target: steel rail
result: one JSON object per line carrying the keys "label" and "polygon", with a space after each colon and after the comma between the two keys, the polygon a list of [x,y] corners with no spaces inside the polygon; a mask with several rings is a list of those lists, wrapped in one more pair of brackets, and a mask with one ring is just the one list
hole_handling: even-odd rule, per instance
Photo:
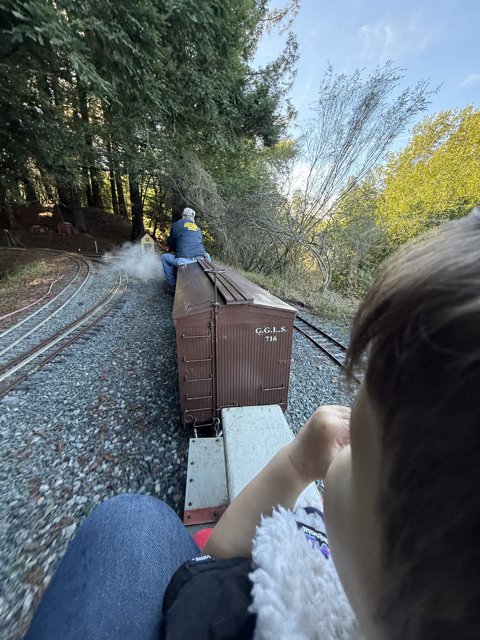
{"label": "steel rail", "polygon": [[[122,278],[122,272],[118,272],[116,282],[106,295],[93,307],[71,322],[23,353],[4,365],[0,367],[0,382],[26,365],[69,335],[107,305],[116,295],[121,286]],[[128,279],[125,274],[126,281],[128,286]]]}
{"label": "steel rail", "polygon": [[297,319],[310,327],[340,348],[342,350],[346,352],[348,348],[346,345],[339,341],[311,322],[299,314],[297,314]]}
{"label": "steel rail", "polygon": [[121,279],[118,273],[114,284],[105,296],[95,305],[69,323],[35,345],[23,353],[19,355],[0,367],[0,382],[26,364],[75,330],[79,326],[87,319],[93,315],[100,308],[108,304],[109,300],[114,296],[119,287]]}
{"label": "steel rail", "polygon": [[77,272],[70,282],[53,298],[34,312],[0,333],[0,340],[15,330],[47,308],[61,296],[70,288],[80,275],[80,268],[82,263],[86,266],[87,270],[86,276],[81,284],[65,302],[34,328],[9,345],[9,346],[0,352],[0,356],[7,352],[17,344],[27,337],[41,326],[52,318],[62,309],[74,299],[87,283],[91,275],[91,269],[90,262],[82,257],[72,256],[66,253],[62,255],[66,255],[76,262],[78,268]]}
{"label": "steel rail", "polygon": [[[22,335],[16,340],[10,343],[10,344],[0,351],[0,356],[2,356],[32,334],[36,332],[39,328],[56,316],[60,311],[74,300],[74,299],[80,292],[86,284],[90,276],[90,270],[89,270],[86,277],[79,287],[75,290],[69,298],[45,318],[31,329]],[[40,311],[44,310],[47,305],[45,305],[31,316],[31,317],[35,316]],[[17,323],[16,327],[20,326],[24,321]],[[3,333],[0,338],[4,337]],[[65,291],[64,289],[59,295]],[[9,329],[6,333],[10,333]]]}
{"label": "steel rail", "polygon": [[18,385],[23,382],[34,373],[53,360],[58,355],[68,347],[79,339],[108,314],[109,314],[126,291],[128,287],[128,277],[126,273],[124,273],[125,279],[125,284],[121,293],[112,305],[85,327],[64,343],[59,346],[56,350],[49,354],[42,360],[8,384],[0,389],[0,398],[1,398],[11,391]]}
{"label": "steel rail", "polygon": [[51,291],[55,283],[59,281],[63,278],[64,274],[52,281],[46,293],[38,299],[31,303],[15,310],[0,316],[0,322],[29,309],[34,306],[35,306],[51,294]]}
{"label": "steel rail", "polygon": [[[344,361],[341,360],[339,354],[332,353],[328,348],[328,344],[321,344],[315,337],[320,337],[328,342],[341,352],[341,356],[345,355],[347,350],[346,346],[331,336],[323,330],[298,314],[294,324],[295,329],[315,345],[319,349],[338,366],[343,370],[345,367]],[[303,323],[307,326],[308,330],[299,326],[299,323]],[[352,378],[358,383],[362,382],[355,376]],[[312,330],[318,335],[312,335]]]}

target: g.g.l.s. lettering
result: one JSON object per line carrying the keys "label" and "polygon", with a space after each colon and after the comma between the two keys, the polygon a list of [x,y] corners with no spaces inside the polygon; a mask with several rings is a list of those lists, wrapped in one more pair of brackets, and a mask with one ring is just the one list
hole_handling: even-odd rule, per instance
{"label": "g.g.l.s. lettering", "polygon": [[259,335],[263,335],[267,342],[277,342],[277,334],[281,334],[287,332],[287,328],[284,326],[277,327],[275,326],[270,327],[270,326],[264,327],[257,327],[254,332]]}

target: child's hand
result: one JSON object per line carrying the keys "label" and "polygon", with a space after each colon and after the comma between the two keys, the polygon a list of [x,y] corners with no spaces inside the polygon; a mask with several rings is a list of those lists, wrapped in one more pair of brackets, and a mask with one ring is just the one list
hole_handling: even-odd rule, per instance
{"label": "child's hand", "polygon": [[330,464],[342,448],[350,444],[350,433],[349,429],[350,417],[350,408],[345,406],[333,405],[319,407],[312,416],[306,422],[293,442],[288,447],[288,454],[293,465],[299,474],[308,483],[325,478]]}

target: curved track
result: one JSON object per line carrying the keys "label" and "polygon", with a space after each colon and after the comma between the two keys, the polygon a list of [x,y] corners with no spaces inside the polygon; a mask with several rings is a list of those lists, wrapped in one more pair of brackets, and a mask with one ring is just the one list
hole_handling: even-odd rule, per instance
{"label": "curved track", "polygon": [[[40,326],[52,319],[55,315],[75,298],[89,280],[91,273],[91,262],[81,256],[61,251],[44,250],[68,258],[76,264],[76,272],[70,280],[64,282],[64,286],[51,297],[53,286],[62,279],[63,275],[52,282],[47,293],[39,299],[25,307],[16,310],[0,317],[0,323],[18,314],[22,314],[46,299],[47,301],[34,311],[24,316],[14,324],[0,332],[0,344],[7,335],[14,334],[9,340],[10,348],[0,350],[0,356],[21,341]],[[76,288],[72,288],[77,279],[79,281]],[[58,306],[49,309],[56,301]],[[19,329],[27,323],[27,328]],[[43,314],[34,321],[39,314]]]}
{"label": "curved track", "polygon": [[[115,272],[115,282],[109,290],[97,303],[82,314],[55,331],[50,332],[45,338],[38,337],[40,328],[65,307],[77,294],[85,284],[91,271],[78,288],[53,312],[25,332],[0,352],[1,356],[13,350],[12,354],[0,364],[0,382],[5,381],[4,385],[0,387],[0,398],[7,394],[15,387],[81,337],[110,312],[128,288],[128,276],[115,265],[109,265]],[[27,348],[20,353],[14,348],[28,336]],[[16,329],[35,316],[37,312],[15,325]],[[9,331],[0,334],[0,338],[4,338]],[[20,376],[11,377],[20,371]],[[44,311],[45,305],[37,311]]]}

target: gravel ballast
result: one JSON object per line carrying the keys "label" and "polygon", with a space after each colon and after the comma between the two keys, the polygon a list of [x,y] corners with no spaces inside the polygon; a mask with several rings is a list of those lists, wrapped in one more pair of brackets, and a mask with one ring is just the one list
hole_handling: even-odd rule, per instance
{"label": "gravel ballast", "polygon": [[[0,579],[2,586],[0,597],[0,638],[19,639],[23,637],[37,603],[75,531],[90,511],[108,497],[124,492],[156,495],[182,514],[189,434],[181,425],[178,401],[175,340],[171,317],[173,298],[164,294],[161,280],[145,282],[133,276],[128,290],[115,310],[94,330],[0,402],[0,514],[2,525],[0,532]],[[295,432],[319,405],[350,403],[350,395],[340,384],[341,372],[301,336],[295,333],[287,419]]]}
{"label": "gravel ballast", "polygon": [[[0,331],[0,365],[6,363],[11,359],[24,353],[30,348],[67,326],[81,315],[91,309],[112,291],[116,281],[120,276],[119,270],[115,265],[107,264],[91,263],[91,272],[86,280],[84,274],[73,282],[71,278],[65,280],[66,287],[52,303],[48,302],[43,307],[30,309],[24,316],[20,315],[16,320],[20,320],[20,324],[7,328],[5,337]],[[7,347],[9,352],[3,353]]]}

